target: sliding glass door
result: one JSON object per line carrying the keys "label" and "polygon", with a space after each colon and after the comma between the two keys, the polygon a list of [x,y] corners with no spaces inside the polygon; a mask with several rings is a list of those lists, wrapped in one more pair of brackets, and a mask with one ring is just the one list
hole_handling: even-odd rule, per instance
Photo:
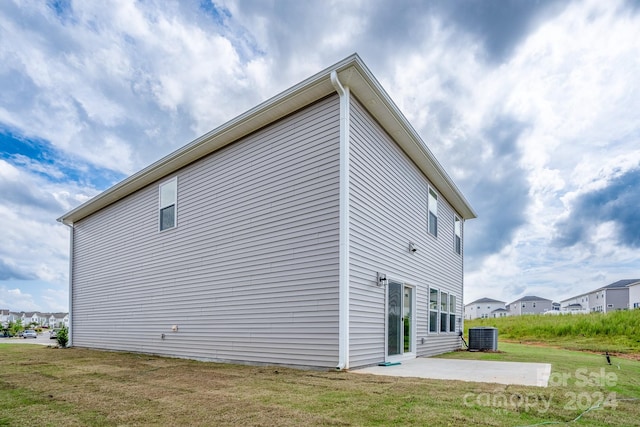
{"label": "sliding glass door", "polygon": [[387,357],[401,356],[414,351],[414,331],[413,310],[414,290],[412,287],[396,282],[390,281],[387,290]]}

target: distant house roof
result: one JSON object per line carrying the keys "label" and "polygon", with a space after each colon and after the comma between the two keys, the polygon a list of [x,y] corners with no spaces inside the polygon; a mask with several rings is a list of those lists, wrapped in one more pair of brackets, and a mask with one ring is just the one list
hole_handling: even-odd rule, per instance
{"label": "distant house roof", "polygon": [[404,151],[454,208],[463,219],[475,218],[476,214],[466,199],[423,141],[357,54],[354,54],[268,100],[197,139],[124,180],[60,217],[58,221],[70,225],[127,196],[173,173],[181,168],[278,120],[316,101],[336,92],[332,79],[332,74],[336,76],[366,108],[369,112]]}
{"label": "distant house roof", "polygon": [[623,279],[625,280],[620,280],[611,284],[610,284],[596,290],[606,289],[623,288],[640,281],[640,279]]}
{"label": "distant house roof", "polygon": [[509,311],[504,308],[498,308],[494,310],[490,313],[503,312],[507,312]]}
{"label": "distant house roof", "polygon": [[506,304],[502,301],[501,301],[489,298],[483,298],[479,299],[465,305],[470,305],[480,303],[497,303]]}
{"label": "distant house roof", "polygon": [[552,302],[551,300],[536,296],[524,296],[519,299],[512,302],[511,304],[519,302],[537,301]]}
{"label": "distant house roof", "polygon": [[577,303],[572,303],[574,304],[570,304],[566,307],[569,308],[577,308],[581,309],[583,308],[581,304]]}
{"label": "distant house roof", "polygon": [[615,282],[584,293],[579,294],[563,300],[561,301],[563,302],[582,297],[598,291],[609,289],[619,289],[631,286],[640,284],[640,279],[624,279]]}

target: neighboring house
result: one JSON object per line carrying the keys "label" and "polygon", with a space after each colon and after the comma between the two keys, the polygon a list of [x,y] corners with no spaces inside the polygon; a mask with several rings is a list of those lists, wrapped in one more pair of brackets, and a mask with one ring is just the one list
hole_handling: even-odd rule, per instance
{"label": "neighboring house", "polygon": [[40,313],[36,312],[26,312],[22,313],[22,324],[26,326],[27,325],[34,323],[38,325],[40,325]]}
{"label": "neighboring house", "polygon": [[70,335],[72,345],[201,359],[344,369],[456,350],[461,344],[463,285],[464,221],[475,217],[474,211],[424,143],[357,55],[353,55],[256,107],[162,159],[59,218],[71,230]]}
{"label": "neighboring house", "polygon": [[0,309],[0,326],[5,327],[6,327],[9,321],[10,311],[7,309]]}
{"label": "neighboring house", "polygon": [[69,323],[69,314],[67,313],[53,313],[49,316],[48,320],[48,324],[50,328],[55,328],[68,327]]}
{"label": "neighboring house", "polygon": [[566,299],[561,302],[562,310],[569,311],[569,308],[579,304],[585,312],[606,312],[618,310],[624,310],[633,307],[630,301],[630,287],[640,283],[640,279],[623,279],[599,288],[595,290]]}
{"label": "neighboring house", "polygon": [[499,308],[497,309],[492,311],[490,315],[491,318],[507,317],[509,314],[508,310],[505,309],[507,308]]}
{"label": "neighboring house", "polygon": [[22,323],[23,319],[23,313],[17,312],[11,312],[10,310],[7,321],[10,322],[17,322],[19,319]]}
{"label": "neighboring house", "polygon": [[589,313],[588,309],[585,309],[581,304],[577,303],[573,303],[564,307],[562,311],[565,311],[573,313]]}
{"label": "neighboring house", "polygon": [[551,311],[554,303],[550,300],[536,296],[524,296],[508,305],[509,314],[513,316],[529,314],[541,314],[547,311]]}
{"label": "neighboring house", "polygon": [[[470,320],[479,318],[500,317],[506,317],[505,302],[489,298],[482,298],[465,305],[464,310],[464,319]],[[496,310],[504,310],[504,312],[498,311]]]}
{"label": "neighboring house", "polygon": [[44,326],[48,324],[49,313],[33,312],[22,312],[22,319],[23,325],[34,324],[41,326]]}
{"label": "neighboring house", "polygon": [[640,280],[638,282],[628,285],[629,295],[629,309],[640,309]]}
{"label": "neighboring house", "polygon": [[69,320],[69,313],[57,313],[27,312],[12,312],[8,310],[0,310],[0,320],[1,324],[6,326],[10,322],[15,322],[19,320],[21,321],[22,325],[26,326],[32,323],[35,323],[40,326],[60,327],[64,326],[68,326]]}
{"label": "neighboring house", "polygon": [[8,310],[1,309],[0,312],[0,326],[5,327],[9,324],[9,315],[10,311]]}
{"label": "neighboring house", "polygon": [[38,316],[38,325],[44,326],[48,326],[50,313],[41,313],[40,312],[36,313]]}
{"label": "neighboring house", "polygon": [[589,313],[590,307],[589,301],[590,291],[561,301],[561,311],[571,311],[575,312],[580,311]]}

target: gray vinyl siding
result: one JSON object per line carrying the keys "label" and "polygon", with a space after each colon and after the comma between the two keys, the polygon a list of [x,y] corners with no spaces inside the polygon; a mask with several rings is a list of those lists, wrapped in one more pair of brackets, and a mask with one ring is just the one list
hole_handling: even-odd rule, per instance
{"label": "gray vinyl siding", "polygon": [[167,177],[178,177],[177,227],[160,232],[158,222],[158,186],[164,179],[117,202],[75,224],[72,308],[74,346],[132,351],[201,359],[325,367],[334,367],[338,361],[339,139],[339,98],[332,95],[209,155]]}
{"label": "gray vinyl siding", "polygon": [[[629,305],[629,288],[622,288],[618,289],[606,289],[606,305],[605,312],[608,312],[618,310],[626,310]],[[614,307],[609,307],[610,303]]]}
{"label": "gray vinyl siding", "polygon": [[[350,367],[356,367],[382,362],[385,357],[385,288],[376,286],[376,272],[386,273],[388,278],[415,287],[417,332],[416,337],[416,352],[418,356],[438,354],[459,348],[461,341],[456,333],[428,333],[428,287],[455,294],[457,299],[456,316],[462,318],[462,293],[463,271],[462,256],[454,252],[454,211],[438,190],[438,237],[434,237],[427,231],[427,196],[430,183],[417,167],[380,126],[371,117],[357,100],[353,99],[351,105],[350,210]],[[418,251],[412,254],[408,249],[409,241],[418,245]]]}

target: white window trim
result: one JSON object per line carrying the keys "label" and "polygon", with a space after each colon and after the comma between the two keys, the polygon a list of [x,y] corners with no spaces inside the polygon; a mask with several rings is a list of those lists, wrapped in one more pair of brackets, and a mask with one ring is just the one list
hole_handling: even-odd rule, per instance
{"label": "white window trim", "polygon": [[[457,295],[450,292],[448,297],[449,299],[448,305],[449,313],[448,311],[449,319],[449,325],[448,332],[451,333],[456,333],[458,316],[457,315],[457,309],[458,297]],[[453,305],[453,311],[451,311],[451,303],[452,299],[455,299],[455,303]],[[454,318],[453,329],[452,331],[452,329],[451,318],[452,314]]]}
{"label": "white window trim", "polygon": [[[387,354],[388,344],[388,325],[386,320],[385,323],[385,337],[384,341],[385,351],[385,361],[389,361],[393,362],[413,359],[416,358],[418,345],[417,340],[417,315],[416,311],[417,307],[417,286],[407,283],[406,281],[388,276],[390,282],[401,284],[404,296],[404,287],[408,287],[412,288],[413,296],[411,302],[411,319],[410,321],[412,326],[411,331],[411,340],[413,344],[411,351],[400,355],[394,355],[390,356]],[[385,292],[385,319],[388,319],[388,288]]]}
{"label": "white window trim", "polygon": [[[456,215],[454,215],[454,230],[453,249],[455,254],[462,256],[463,249],[462,248],[462,220]],[[457,236],[460,240],[460,244],[459,251],[456,245],[456,240]],[[459,224],[459,228],[460,228],[459,232],[460,234],[458,236],[456,229],[456,224]]]}
{"label": "white window trim", "polygon": [[[450,328],[449,323],[449,311],[450,295],[449,291],[445,292],[440,291],[439,296],[439,313],[440,317],[439,324],[439,333],[444,334],[448,333]],[[445,330],[442,330],[443,325],[442,324],[442,315],[445,314],[446,326]],[[446,295],[445,302],[444,306],[445,310],[442,310],[443,305],[442,302],[444,292]]]}
{"label": "white window trim", "polygon": [[[437,192],[430,186],[428,186],[427,199],[427,230],[428,234],[429,234],[435,238],[437,238],[438,234],[438,202],[439,196]],[[435,233],[431,233],[431,204],[429,201],[431,197],[432,192],[435,199],[435,211],[434,215],[436,219],[435,224]]]}
{"label": "white window trim", "polygon": [[[158,187],[158,213],[157,211],[158,219],[158,232],[165,232],[171,230],[176,229],[178,225],[178,180],[177,176],[167,180],[160,183]],[[174,226],[162,230],[161,217],[161,211],[165,206],[162,205],[162,187],[171,183],[175,183],[174,222]]]}
{"label": "white window trim", "polygon": [[[429,286],[427,289],[428,294],[427,301],[427,333],[431,335],[452,334],[457,333],[457,329],[460,317],[457,314],[457,308],[460,298],[459,294],[454,294],[453,292],[447,291],[443,291],[434,287]],[[430,295],[431,297],[431,290],[435,290],[437,293],[437,297],[436,310],[432,310],[430,306],[431,302]],[[436,331],[431,331],[431,312],[436,312]],[[442,314],[446,314],[447,318],[447,331],[441,331]],[[442,311],[442,296],[443,292],[447,294],[446,311]],[[452,295],[457,300],[453,312],[450,309],[450,303]],[[451,315],[454,314],[455,320],[453,330],[451,330]],[[488,318],[489,314],[480,314],[484,318]],[[470,309],[474,309],[472,305]],[[480,305],[476,308],[480,309]]]}
{"label": "white window trim", "polygon": [[[427,329],[428,334],[439,334],[440,328],[440,290],[429,286],[428,289],[428,303],[427,307],[428,317],[428,331]],[[436,309],[434,310],[431,309],[431,290],[435,290],[437,294],[436,303]],[[436,326],[434,331],[431,330],[431,312],[435,311],[436,315]]]}

